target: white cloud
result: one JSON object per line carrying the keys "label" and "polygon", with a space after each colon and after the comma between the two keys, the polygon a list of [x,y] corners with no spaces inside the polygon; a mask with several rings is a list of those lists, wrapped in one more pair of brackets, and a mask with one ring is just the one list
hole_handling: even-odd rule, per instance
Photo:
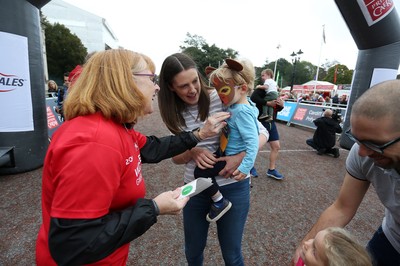
{"label": "white cloud", "polygon": [[[179,51],[179,46],[183,44],[187,32],[201,36],[211,45],[214,44],[222,49],[231,48],[239,52],[240,56],[248,58],[257,66],[263,65],[266,60],[273,61],[282,57],[290,61],[290,54],[301,49],[304,53],[301,58],[315,64],[336,60],[352,69],[355,68],[358,50],[348,29],[334,1],[308,0],[299,1],[295,0],[266,1],[218,0],[205,0],[201,1],[185,0],[159,0],[147,1],[117,0],[112,1],[84,0],[63,0],[69,3],[105,18],[118,38],[122,47],[147,54],[154,60],[159,70],[163,61],[168,55]],[[322,33],[322,25],[325,25],[326,39],[326,44],[321,47]],[[399,6],[400,0],[394,0],[395,6]],[[281,48],[276,50],[277,44],[281,44]]]}

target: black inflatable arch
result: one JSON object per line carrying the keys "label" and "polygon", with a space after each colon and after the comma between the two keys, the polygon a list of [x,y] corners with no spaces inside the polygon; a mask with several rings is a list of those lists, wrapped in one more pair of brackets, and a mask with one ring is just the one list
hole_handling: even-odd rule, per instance
{"label": "black inflatable arch", "polygon": [[[353,77],[350,99],[348,104],[344,126],[344,131],[349,128],[350,124],[351,107],[355,100],[374,84],[371,84],[374,69],[388,69],[395,70],[396,75],[391,78],[396,79],[397,72],[400,62],[400,26],[399,17],[392,1],[370,1],[367,7],[364,0],[335,0],[338,7],[346,23],[359,50],[357,61]],[[343,134],[340,141],[340,146],[347,149],[351,148],[353,142]]]}
{"label": "black inflatable arch", "polygon": [[[48,145],[47,128],[47,121],[45,103],[45,85],[43,65],[43,52],[42,48],[41,37],[39,9],[50,1],[48,0],[11,0],[9,1],[1,1],[0,16],[0,32],[12,34],[27,37],[28,45],[29,74],[31,79],[26,82],[30,82],[32,103],[33,123],[33,131],[19,132],[0,132],[0,175],[26,172],[42,166]],[[9,113],[0,113],[0,116],[7,116]],[[0,73],[4,73],[4,70],[0,69]],[[19,49],[12,46],[10,49]],[[21,51],[12,51],[17,53]],[[9,110],[10,113],[15,110]]]}

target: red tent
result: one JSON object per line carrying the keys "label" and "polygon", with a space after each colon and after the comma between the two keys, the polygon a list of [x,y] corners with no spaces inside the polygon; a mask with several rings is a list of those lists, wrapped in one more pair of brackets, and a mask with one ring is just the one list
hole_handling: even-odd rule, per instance
{"label": "red tent", "polygon": [[317,92],[330,92],[336,89],[337,86],[336,85],[326,81],[317,81],[314,80],[310,81],[301,85],[293,85],[293,90],[291,91],[304,93]]}

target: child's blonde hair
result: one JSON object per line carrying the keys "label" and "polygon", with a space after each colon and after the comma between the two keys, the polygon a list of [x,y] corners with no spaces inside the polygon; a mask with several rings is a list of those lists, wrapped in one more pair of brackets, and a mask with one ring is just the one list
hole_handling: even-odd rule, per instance
{"label": "child's blonde hair", "polygon": [[364,247],[358,243],[352,235],[346,230],[342,228],[336,227],[332,227],[325,229],[327,232],[324,239],[325,252],[328,262],[328,266],[370,266],[372,265],[370,256]]}
{"label": "child's blonde hair", "polygon": [[251,61],[247,59],[234,59],[243,66],[243,69],[239,71],[234,69],[230,68],[226,62],[219,68],[213,71],[210,75],[210,80],[217,78],[225,82],[229,79],[233,80],[235,84],[239,85],[246,84],[248,88],[247,90],[249,94],[254,88],[255,74],[255,70],[253,65]]}
{"label": "child's blonde hair", "polygon": [[265,74],[271,77],[271,79],[274,75],[274,72],[270,69],[265,69],[263,70],[262,70],[261,74]]}

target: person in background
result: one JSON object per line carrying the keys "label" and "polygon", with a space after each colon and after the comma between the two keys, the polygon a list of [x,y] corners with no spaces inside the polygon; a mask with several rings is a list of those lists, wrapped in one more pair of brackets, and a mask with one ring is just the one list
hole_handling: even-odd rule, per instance
{"label": "person in background", "polygon": [[319,266],[323,265],[336,266],[372,266],[371,259],[365,248],[361,245],[358,242],[347,230],[339,227],[330,227],[317,233],[314,239],[310,239],[304,242],[301,248],[300,258],[296,264],[296,266]]}
{"label": "person in background", "polygon": [[[70,86],[68,87],[72,87],[75,82],[79,77],[82,71],[82,65],[76,65],[74,69],[69,73],[68,77],[69,83],[70,81]],[[84,58],[84,63],[85,63],[97,52],[95,51],[86,55],[85,60]]]}
{"label": "person in background", "polygon": [[333,117],[333,109],[327,109],[323,112],[323,116],[316,119],[313,122],[317,128],[314,133],[313,138],[305,140],[307,144],[316,150],[318,155],[328,154],[332,154],[336,158],[340,157],[339,149],[334,147],[336,143],[336,133],[342,133],[342,129],[340,125],[340,121],[334,118]]}
{"label": "person in background", "polygon": [[189,199],[186,197],[180,198],[180,188],[164,192],[152,199],[144,199],[146,190],[141,168],[142,163],[155,163],[195,147],[197,143],[209,137],[218,136],[230,113],[221,112],[210,118],[196,132],[182,132],[178,135],[161,138],[143,135],[134,129],[135,123],[142,117],[153,112],[153,102],[159,89],[154,80],[155,65],[150,58],[142,54],[122,49],[110,49],[95,54],[85,65],[80,76],[76,81],[64,104],[65,121],[58,129],[53,136],[44,161],[42,184],[42,222],[36,244],[36,265],[126,265],[130,242],[145,233],[157,220],[157,215],[179,214]]}
{"label": "person in background", "polygon": [[325,97],[325,103],[324,101],[323,105],[328,106],[332,106],[332,99],[328,96]]}
{"label": "person in background", "polygon": [[54,80],[49,80],[47,84],[47,88],[48,96],[51,97],[55,97],[53,96],[57,95],[58,89],[59,91],[59,86],[57,84]]}
{"label": "person in background", "polygon": [[[269,101],[278,100],[277,99],[279,95],[278,91],[278,87],[276,83],[273,79],[274,73],[271,69],[266,69],[261,71],[261,78],[264,82],[264,84],[262,85],[258,85],[257,84],[256,89],[263,89],[266,91],[264,99],[267,103]],[[273,120],[274,112],[274,107],[265,105],[262,108],[262,112],[259,117],[260,121],[265,119],[269,122]]]}
{"label": "person in background", "polygon": [[[259,132],[257,120],[258,110],[253,103],[249,100],[248,95],[254,83],[255,73],[253,65],[250,61],[242,59],[240,60],[226,59],[223,65],[209,74],[209,78],[214,87],[217,91],[222,102],[231,116],[227,121],[228,124],[223,133],[221,144],[215,154],[217,157],[235,155],[245,150],[246,154],[238,168],[232,175],[238,175],[238,179],[243,179],[248,176],[249,172],[255,162],[259,146],[258,139]],[[212,168],[202,169],[196,166],[194,173],[194,178],[205,177],[211,177],[213,181],[213,185],[203,192],[210,197],[213,201],[211,208],[206,218],[208,222],[214,222],[221,218],[231,207],[232,203],[225,197],[221,193],[215,179],[218,174],[225,166],[226,161],[219,161]]]}
{"label": "person in background", "polygon": [[314,104],[319,105],[325,105],[325,100],[322,94],[316,94],[318,95],[317,98],[316,103]]}
{"label": "person in background", "polygon": [[353,104],[350,119],[351,130],[345,131],[346,137],[355,142],[351,148],[346,161],[346,173],[338,196],[332,205],[325,210],[311,229],[302,240],[293,257],[292,266],[297,262],[304,241],[314,237],[320,231],[328,227],[344,227],[351,221],[358,209],[371,184],[385,208],[385,215],[381,225],[367,244],[367,249],[372,258],[373,265],[400,266],[400,152],[400,106],[398,102],[400,95],[400,80],[389,80],[375,85],[363,93]]}
{"label": "person in background", "polygon": [[308,101],[309,97],[308,99],[309,95],[307,94],[299,94],[299,96],[297,100],[298,103],[304,102]]}
{"label": "person in background", "polygon": [[64,82],[62,87],[59,88],[57,95],[57,102],[56,111],[59,115],[60,113],[61,121],[64,121],[63,103],[67,96],[68,90],[70,84],[69,79],[70,72],[65,72],[63,76],[64,76],[63,78]]}
{"label": "person in background", "polygon": [[311,95],[311,99],[315,104],[317,102],[320,95],[318,94],[320,93],[310,93]]}
{"label": "person in background", "polygon": [[[218,161],[226,160],[226,166],[215,179],[222,194],[232,202],[232,207],[223,217],[216,222],[218,238],[224,261],[226,265],[244,265],[241,245],[250,203],[250,185],[249,178],[241,179],[241,175],[236,170],[244,157],[245,151],[235,155],[216,158],[214,154],[220,144],[220,137],[216,136],[201,142],[194,148],[172,158],[175,164],[185,164],[184,183],[188,183],[194,180],[194,170],[196,166],[203,169],[212,167]],[[161,116],[168,129],[174,134],[178,134],[183,131],[195,129],[203,125],[206,118],[224,109],[215,89],[208,86],[197,69],[196,63],[188,56],[182,53],[177,53],[169,56],[163,62],[159,77],[160,89],[158,96],[158,102]],[[183,211],[184,232],[185,240],[185,254],[188,265],[203,265],[204,251],[207,241],[207,237],[210,223],[204,219],[210,209],[211,201],[209,197],[201,193],[190,199]],[[260,147],[265,144],[268,136],[265,128],[259,125],[260,130],[259,143]]]}
{"label": "person in background", "polygon": [[332,106],[338,106],[339,102],[339,98],[338,93],[334,93],[336,94],[332,97]]}
{"label": "person in background", "polygon": [[[269,137],[268,142],[270,146],[269,168],[268,169],[266,175],[277,180],[281,180],[285,177],[276,169],[276,162],[280,148],[279,135],[276,125],[275,120],[269,121],[265,120],[258,117],[258,119],[261,123],[269,132]],[[267,105],[274,108],[274,119],[276,119],[276,115],[278,110],[282,110],[284,104],[282,100],[280,99],[270,101],[266,101],[265,98],[266,91],[262,88],[256,88],[253,92],[250,98],[256,105],[260,113],[262,113],[263,107]],[[259,176],[255,167],[251,171],[253,176]]]}
{"label": "person in background", "polygon": [[71,88],[72,86],[78,78],[80,75],[82,71],[82,66],[80,65],[76,65],[74,69],[69,73],[68,78],[70,85]]}
{"label": "person in background", "polygon": [[347,96],[348,95],[344,94],[340,97],[339,102],[339,104],[343,105],[347,105],[348,101]]}

